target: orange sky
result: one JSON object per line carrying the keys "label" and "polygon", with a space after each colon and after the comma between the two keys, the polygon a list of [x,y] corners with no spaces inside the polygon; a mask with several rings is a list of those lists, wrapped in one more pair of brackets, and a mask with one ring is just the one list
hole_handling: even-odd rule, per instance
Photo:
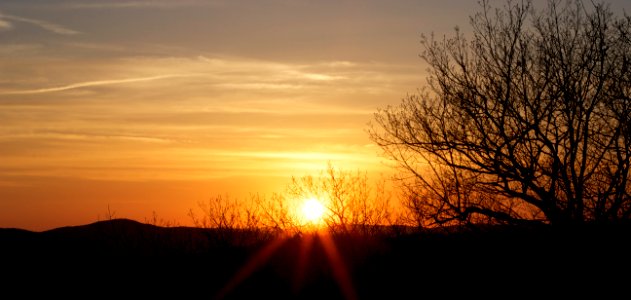
{"label": "orange sky", "polygon": [[[424,84],[424,66],[418,57],[420,33],[448,32],[456,25],[466,26],[468,16],[476,6],[475,1],[289,1],[285,0],[265,1],[62,1],[8,0],[0,2],[0,207],[0,227],[17,227],[37,230],[87,223],[106,218],[108,204],[116,216],[143,220],[155,211],[159,217],[188,225],[187,210],[216,194],[237,196],[282,191],[292,175],[316,174],[330,163],[344,170],[366,170],[372,174],[391,172],[365,131],[373,113],[380,107],[397,104],[401,98]],[[621,2],[613,8],[629,7]]]}

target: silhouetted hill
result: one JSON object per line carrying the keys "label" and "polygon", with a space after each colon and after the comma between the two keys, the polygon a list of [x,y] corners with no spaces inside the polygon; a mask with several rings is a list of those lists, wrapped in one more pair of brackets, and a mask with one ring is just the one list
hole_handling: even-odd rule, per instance
{"label": "silhouetted hill", "polygon": [[[603,226],[589,225],[568,228],[491,226],[475,230],[455,227],[444,230],[413,231],[409,228],[372,228],[359,230],[373,234],[348,234],[328,235],[307,234],[287,236],[240,230],[217,230],[183,227],[165,228],[122,219],[117,219],[80,226],[64,227],[42,232],[33,232],[17,229],[0,229],[0,255],[4,274],[10,275],[5,287],[12,287],[11,281],[55,286],[56,294],[83,296],[79,291],[58,288],[70,285],[98,291],[101,296],[126,294],[145,297],[174,295],[179,298],[190,296],[275,299],[290,298],[334,299],[339,298],[423,298],[428,295],[507,297],[517,295],[538,297],[547,290],[566,297],[586,291],[599,291],[600,299],[629,285],[631,261],[629,241],[631,226],[624,224]],[[20,290],[25,297],[39,289]]]}
{"label": "silhouetted hill", "polygon": [[116,219],[112,220],[101,221],[86,225],[62,227],[42,232],[34,232],[18,229],[0,229],[0,241],[6,241],[7,246],[2,248],[0,253],[28,253],[40,255],[72,256],[81,255],[98,255],[106,257],[131,256],[194,255],[204,254],[210,251],[228,247],[243,246],[254,246],[254,244],[264,242],[258,232],[249,232],[241,230],[222,230],[185,227],[160,227],[126,219]]}

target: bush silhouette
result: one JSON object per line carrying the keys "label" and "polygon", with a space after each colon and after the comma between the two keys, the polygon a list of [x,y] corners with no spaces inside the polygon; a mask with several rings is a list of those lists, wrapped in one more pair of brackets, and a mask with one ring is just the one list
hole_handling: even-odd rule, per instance
{"label": "bush silhouette", "polygon": [[247,199],[233,199],[227,196],[215,196],[207,202],[199,203],[199,211],[189,210],[189,216],[196,227],[217,229],[227,232],[238,230],[263,231],[274,234],[283,233],[297,233],[305,230],[312,229],[313,225],[307,224],[301,218],[300,211],[302,203],[307,199],[314,198],[322,202],[325,209],[321,226],[334,232],[357,232],[368,233],[383,225],[390,225],[394,223],[396,214],[393,208],[392,195],[386,188],[383,179],[372,186],[366,173],[337,170],[330,164],[327,169],[316,176],[293,177],[287,188],[285,193],[275,193],[270,196],[253,194]]}

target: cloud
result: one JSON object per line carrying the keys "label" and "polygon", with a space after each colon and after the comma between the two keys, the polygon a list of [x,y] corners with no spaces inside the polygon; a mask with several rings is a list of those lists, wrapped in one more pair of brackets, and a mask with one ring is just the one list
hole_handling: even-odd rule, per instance
{"label": "cloud", "polygon": [[209,4],[208,2],[202,2],[193,0],[189,1],[157,1],[126,1],[116,2],[90,3],[71,3],[66,6],[67,8],[76,9],[115,9],[138,8],[166,8],[179,7],[198,6],[202,5]]}
{"label": "cloud", "polygon": [[[411,91],[417,86],[418,67],[384,64],[369,62],[337,62],[325,61],[306,63],[283,62],[205,54],[189,57],[175,56],[157,57],[149,56],[117,57],[98,60],[71,57],[53,60],[45,58],[16,56],[7,59],[4,68],[8,81],[0,89],[0,104],[18,101],[14,95],[29,95],[29,103],[39,103],[52,93],[56,93],[55,98],[71,100],[63,103],[74,103],[87,96],[105,103],[118,102],[120,98],[142,106],[148,98],[169,103],[167,99],[179,99],[176,109],[197,112],[201,107],[205,111],[238,113],[285,114],[325,111],[329,114],[357,114],[370,115],[377,107],[381,107],[400,97],[402,91]],[[90,87],[106,85],[107,89],[95,95]],[[141,87],[130,93],[128,87]]]}
{"label": "cloud", "polygon": [[196,76],[196,74],[170,74],[166,75],[161,75],[148,77],[130,78],[123,79],[105,80],[92,81],[75,83],[67,85],[55,87],[28,90],[0,92],[0,94],[8,95],[29,94],[37,94],[55,92],[63,91],[87,87],[120,84],[140,82],[147,81],[151,81],[170,78],[179,77],[187,77]]}
{"label": "cloud", "polygon": [[7,30],[9,30],[13,28],[13,27],[12,23],[6,20],[4,20],[0,18],[0,31]]}
{"label": "cloud", "polygon": [[[14,55],[22,56],[26,56],[31,55],[41,49],[43,46],[39,44],[32,44],[9,43],[0,45],[0,55],[11,56],[16,56]],[[7,79],[8,76],[4,76],[3,79]]]}
{"label": "cloud", "polygon": [[58,24],[53,23],[46,21],[36,19],[26,18],[18,16],[3,14],[0,13],[0,29],[11,29],[12,24],[5,20],[9,20],[31,24],[39,27],[45,30],[56,34],[63,35],[73,35],[80,34],[80,32],[63,26]]}
{"label": "cloud", "polygon": [[[74,56],[52,59],[35,56],[3,56],[4,73],[13,81],[1,85],[4,91],[17,91],[10,95],[0,95],[0,156],[7,162],[1,172],[13,176],[57,176],[61,173],[70,177],[125,181],[162,180],[203,180],[241,176],[260,178],[306,174],[324,167],[328,161],[342,168],[382,172],[377,149],[363,146],[370,142],[363,129],[375,108],[396,99],[410,81],[414,85],[417,74],[414,68],[353,61],[285,62],[197,53],[189,56],[135,56],[93,59]],[[373,96],[367,87],[383,90]],[[98,86],[103,86],[103,91],[91,92]]]}

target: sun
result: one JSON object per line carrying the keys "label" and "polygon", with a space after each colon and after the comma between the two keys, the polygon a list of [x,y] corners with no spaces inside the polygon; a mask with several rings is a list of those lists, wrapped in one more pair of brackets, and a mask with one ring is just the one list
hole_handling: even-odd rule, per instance
{"label": "sun", "polygon": [[302,215],[304,220],[309,223],[318,223],[322,222],[323,217],[325,210],[325,208],[322,203],[318,200],[314,198],[309,198],[304,201],[302,207]]}

